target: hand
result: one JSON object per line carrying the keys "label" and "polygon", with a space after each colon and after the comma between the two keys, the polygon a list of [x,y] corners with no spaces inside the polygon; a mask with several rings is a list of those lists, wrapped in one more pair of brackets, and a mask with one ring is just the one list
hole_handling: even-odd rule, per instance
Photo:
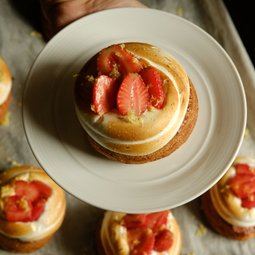
{"label": "hand", "polygon": [[86,15],[103,10],[122,7],[146,7],[137,0],[40,0],[41,9],[43,26],[44,35],[46,39],[49,39],[56,33],[64,27],[74,21]]}

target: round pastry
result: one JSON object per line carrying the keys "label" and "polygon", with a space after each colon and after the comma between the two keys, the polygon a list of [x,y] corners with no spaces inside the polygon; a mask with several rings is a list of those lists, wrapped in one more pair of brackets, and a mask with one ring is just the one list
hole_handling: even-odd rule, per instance
{"label": "round pastry", "polygon": [[11,99],[11,89],[12,85],[11,74],[6,64],[2,58],[0,56],[0,125],[3,120],[9,108],[10,103]]}
{"label": "round pastry", "polygon": [[222,235],[229,238],[239,240],[247,240],[255,236],[255,160],[247,157],[237,157],[233,164],[228,171],[219,182],[215,185],[206,193],[202,197],[202,208],[208,222],[212,227],[215,230]]}
{"label": "round pastry", "polygon": [[42,169],[31,166],[18,166],[5,171],[0,174],[0,248],[9,251],[24,253],[30,253],[42,247],[50,240],[54,233],[58,230],[62,223],[64,218],[66,205],[65,193]]}
{"label": "round pastry", "polygon": [[131,214],[119,213],[107,211],[104,216],[100,229],[98,237],[98,245],[100,254],[105,255],[124,255],[143,254],[152,255],[162,254],[175,255],[180,254],[182,240],[179,226],[177,222],[170,211],[165,211],[147,214]]}
{"label": "round pastry", "polygon": [[198,113],[198,102],[195,89],[183,67],[174,59],[170,55],[154,46],[143,43],[124,43],[122,44],[115,44],[103,49],[87,62],[80,72],[75,84],[75,107],[79,121],[86,132],[93,147],[108,158],[126,163],[145,163],[165,157],[177,149],[187,140],[195,125]]}

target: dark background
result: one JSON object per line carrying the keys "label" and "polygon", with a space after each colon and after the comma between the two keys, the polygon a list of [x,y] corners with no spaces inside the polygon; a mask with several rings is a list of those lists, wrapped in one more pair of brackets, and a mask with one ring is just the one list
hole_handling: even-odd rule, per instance
{"label": "dark background", "polygon": [[254,1],[246,0],[247,1],[229,0],[224,0],[225,5],[227,8],[237,29],[247,51],[252,61],[254,66],[255,66],[255,29],[254,25],[255,13],[253,6],[254,6]]}
{"label": "dark background", "polygon": [[[255,35],[254,37],[255,29],[253,25],[255,17],[255,12],[253,8],[254,2],[253,0],[242,0],[244,1],[236,0],[223,0],[229,12],[236,27],[243,42],[252,61],[255,67]],[[39,6],[38,1],[32,0],[9,0],[12,4],[22,15],[28,22],[32,22],[39,31],[41,30],[40,18]],[[27,8],[28,5],[31,8]]]}

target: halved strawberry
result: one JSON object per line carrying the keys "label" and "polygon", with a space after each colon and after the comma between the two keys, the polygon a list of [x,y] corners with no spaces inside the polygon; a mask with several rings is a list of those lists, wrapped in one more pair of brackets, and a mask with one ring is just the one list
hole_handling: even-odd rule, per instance
{"label": "halved strawberry", "polygon": [[18,221],[25,222],[37,220],[41,215],[44,210],[46,201],[50,197],[52,193],[52,189],[46,184],[40,181],[35,180],[30,182],[25,181],[21,180],[16,180],[14,183],[15,195],[11,196],[5,198],[4,203],[4,209],[5,217],[7,221],[14,222]]}
{"label": "halved strawberry", "polygon": [[166,211],[151,213],[146,216],[146,226],[147,226],[152,229],[155,233],[161,230],[161,228],[165,226],[167,222],[168,214],[169,216],[169,210],[164,210]]}
{"label": "halved strawberry", "polygon": [[44,210],[46,201],[45,199],[41,199],[37,200],[37,201],[33,203],[32,213],[31,214],[30,221],[34,221],[38,219],[40,217]]}
{"label": "halved strawberry", "polygon": [[164,229],[157,234],[155,239],[154,250],[158,252],[163,252],[169,250],[171,247],[173,242],[173,238],[172,231],[171,233],[168,229]]}
{"label": "halved strawberry", "polygon": [[130,52],[126,50],[124,46],[116,44],[111,46],[104,49],[98,54],[97,63],[97,67],[99,74],[104,74],[109,76],[113,78],[117,78],[121,75],[123,76],[131,72],[139,72],[143,67],[141,61]]}
{"label": "halved strawberry", "polygon": [[124,218],[123,219],[123,223],[126,228],[135,228],[145,226],[145,224],[146,214],[126,214]]}
{"label": "halved strawberry", "polygon": [[147,108],[148,107],[149,97],[148,91],[140,75],[136,73],[129,73],[123,80],[120,86],[117,96],[117,108],[120,114],[122,115],[126,115],[133,114],[137,116],[141,115]]}
{"label": "halved strawberry", "polygon": [[14,184],[15,186],[15,194],[20,197],[22,197],[27,200],[32,201],[36,200],[38,198],[40,193],[38,189],[29,183],[29,182],[21,180],[16,180]]}
{"label": "halved strawberry", "polygon": [[247,197],[242,199],[241,203],[242,207],[250,209],[254,207],[255,207],[255,193],[251,194],[251,195]]}
{"label": "halved strawberry", "polygon": [[5,202],[4,209],[5,216],[7,221],[12,222],[21,221],[25,222],[29,221],[31,216],[32,210],[32,203],[29,201],[25,199],[21,199],[19,196],[10,196],[8,197],[7,197]]}
{"label": "halved strawberry", "polygon": [[42,198],[46,199],[50,197],[52,193],[52,189],[46,184],[40,181],[34,180],[29,183],[29,184],[34,187],[36,188],[36,189],[39,193],[40,198]]}
{"label": "halved strawberry", "polygon": [[115,80],[105,75],[100,75],[95,81],[93,91],[93,101],[92,110],[96,113],[100,115],[102,115],[110,111],[114,108],[116,101],[117,86],[116,85]]}
{"label": "halved strawberry", "polygon": [[237,174],[229,180],[229,184],[231,189],[236,196],[240,198],[244,198],[247,197],[255,192],[255,175],[249,176],[251,175],[241,174]]}
{"label": "halved strawberry", "polygon": [[107,47],[100,51],[97,58],[97,67],[99,74],[109,75],[112,71],[114,67],[115,61],[113,57],[113,54],[114,52],[112,47]]}
{"label": "halved strawberry", "polygon": [[150,97],[150,101],[151,105],[158,109],[162,109],[164,105],[166,95],[163,87],[163,84],[161,76],[158,70],[153,67],[150,66],[142,70],[140,73],[145,83],[148,87],[148,89]]}
{"label": "halved strawberry", "polygon": [[135,229],[130,229],[128,232],[128,241],[130,249],[130,255],[139,255],[150,254],[153,249],[155,238],[154,234],[150,229],[146,228],[133,228]]}
{"label": "halved strawberry", "polygon": [[250,171],[250,169],[249,165],[245,164],[243,164],[237,163],[239,164],[235,164],[234,166],[236,170],[236,174],[238,174],[236,175],[241,174],[254,175],[254,173]]}

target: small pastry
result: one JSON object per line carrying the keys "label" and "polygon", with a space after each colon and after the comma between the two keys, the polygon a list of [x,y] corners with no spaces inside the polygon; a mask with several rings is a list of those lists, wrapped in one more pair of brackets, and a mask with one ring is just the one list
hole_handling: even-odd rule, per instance
{"label": "small pastry", "polygon": [[195,88],[184,69],[177,61],[164,51],[154,46],[143,43],[124,43],[122,44],[115,44],[103,49],[88,61],[79,73],[75,86],[75,106],[78,119],[86,132],[93,147],[99,152],[108,158],[126,163],[144,163],[160,159],[169,155],[183,144],[189,137],[196,123],[198,112],[198,102]]}
{"label": "small pastry", "polygon": [[11,89],[12,85],[11,74],[6,64],[2,58],[0,56],[0,125],[3,121],[8,111],[11,99]]}
{"label": "small pastry", "polygon": [[145,214],[131,214],[119,213],[107,211],[104,215],[98,237],[98,246],[101,255],[132,255],[139,254],[154,255],[159,254],[172,255],[176,255],[180,254],[182,240],[179,226],[177,222],[170,211],[166,210],[167,211]]}
{"label": "small pastry", "polygon": [[233,164],[221,180],[202,196],[202,208],[208,222],[215,231],[226,237],[237,240],[247,240],[253,238],[255,235],[255,160],[247,157],[237,157]]}
{"label": "small pastry", "polygon": [[15,167],[0,173],[0,248],[9,251],[24,253],[30,253],[44,246],[51,238],[61,225],[64,219],[66,204],[65,193],[42,169],[31,166],[21,166],[19,167]]}

